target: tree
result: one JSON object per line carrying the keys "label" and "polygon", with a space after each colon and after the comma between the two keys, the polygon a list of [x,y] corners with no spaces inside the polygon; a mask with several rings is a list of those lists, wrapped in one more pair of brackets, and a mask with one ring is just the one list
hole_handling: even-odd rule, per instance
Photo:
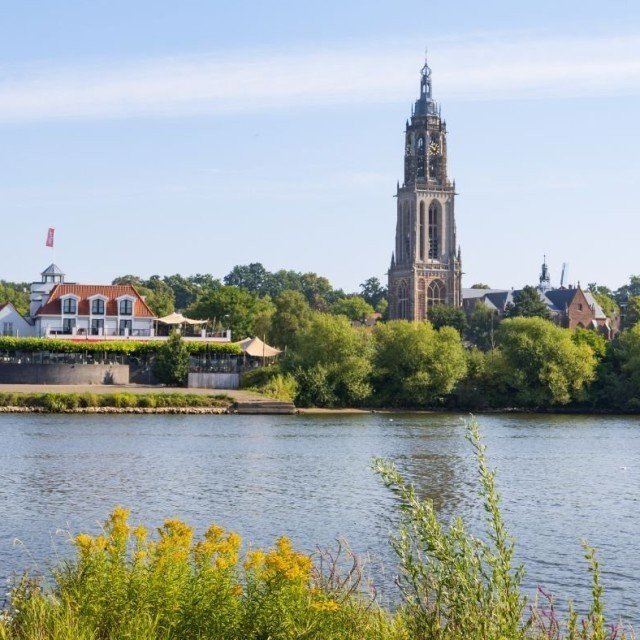
{"label": "tree", "polygon": [[505,400],[514,406],[533,407],[541,407],[566,404],[573,401],[582,400],[587,386],[595,377],[596,358],[590,346],[584,342],[575,343],[570,330],[561,328],[541,318],[519,317],[505,320],[501,323],[497,336],[498,345],[508,371],[509,396]]}
{"label": "tree", "polygon": [[483,351],[493,350],[495,347],[495,333],[500,321],[498,313],[493,309],[482,303],[478,303],[474,307],[468,320],[467,338],[479,349]]}
{"label": "tree", "polygon": [[595,283],[589,283],[588,288],[596,301],[600,306],[608,318],[617,318],[620,313],[620,308],[614,297],[613,292],[607,287],[598,285]]}
{"label": "tree", "polygon": [[189,351],[178,333],[174,332],[165,343],[158,350],[154,365],[154,372],[159,381],[170,386],[184,386],[187,381],[190,365]]}
{"label": "tree", "polygon": [[334,315],[344,315],[352,321],[363,321],[374,313],[374,308],[361,297],[353,295],[338,300],[331,305],[330,312]]}
{"label": "tree", "polygon": [[484,283],[476,283],[471,286],[472,289],[489,290],[491,287],[488,285]]}
{"label": "tree", "polygon": [[607,352],[598,370],[598,379],[595,385],[593,396],[596,404],[605,408],[616,410],[640,411],[640,323],[622,332],[608,347]]}
{"label": "tree", "polygon": [[616,302],[620,305],[624,304],[628,300],[633,297],[640,296],[640,275],[631,275],[628,284],[622,286],[613,294]]}
{"label": "tree", "polygon": [[0,305],[10,302],[20,314],[27,315],[29,311],[29,289],[27,283],[13,283],[2,280],[0,283]]}
{"label": "tree", "polygon": [[505,316],[509,318],[522,317],[539,317],[545,319],[551,319],[551,314],[545,302],[541,298],[540,292],[534,286],[526,286],[522,289],[514,294],[514,303],[507,305],[505,312]]}
{"label": "tree", "polygon": [[370,335],[366,332],[352,327],[346,317],[317,313],[312,316],[308,326],[298,332],[294,348],[288,351],[283,363],[283,369],[293,374],[298,384],[298,393],[295,403],[301,406],[359,406],[369,397],[371,390],[369,379],[371,371],[371,346]]}
{"label": "tree", "polygon": [[139,293],[145,297],[145,301],[157,317],[163,317],[173,312],[175,308],[174,301],[174,293],[170,286],[163,281],[159,276],[154,275],[144,282],[144,285],[137,287]]}
{"label": "tree", "polygon": [[430,406],[440,403],[444,397],[450,393],[458,381],[465,375],[466,369],[465,351],[459,333],[451,327],[444,327],[437,332],[429,322],[413,323],[403,320],[396,320],[383,324],[376,325],[373,332],[374,340],[373,374],[374,396],[380,404],[405,407]]}
{"label": "tree", "polygon": [[637,325],[640,321],[640,295],[636,296],[633,296],[629,298],[625,306],[624,321],[624,328],[629,328]]}
{"label": "tree", "polygon": [[607,341],[601,333],[590,329],[578,328],[574,330],[572,337],[575,344],[587,344],[591,349],[598,362],[605,356],[607,348]]}
{"label": "tree", "polygon": [[261,263],[252,263],[248,265],[238,265],[233,268],[232,271],[223,278],[225,284],[229,286],[234,286],[242,288],[258,296],[263,296],[271,293],[269,289],[270,281],[270,274]]}
{"label": "tree", "polygon": [[462,308],[441,304],[433,306],[428,313],[428,318],[435,329],[439,329],[444,326],[454,327],[462,336],[465,332],[467,327],[467,318],[465,313]]}
{"label": "tree", "polygon": [[371,277],[364,282],[360,284],[361,296],[366,302],[374,308],[377,308],[378,304],[387,298],[387,288],[382,286],[379,279],[375,277]]}
{"label": "tree", "polygon": [[205,291],[187,310],[189,317],[212,320],[216,326],[221,325],[231,330],[234,340],[239,340],[249,336],[256,335],[255,322],[258,313],[264,311],[257,297],[246,290],[233,286],[222,286],[217,289]]}
{"label": "tree", "polygon": [[276,346],[282,348],[293,345],[299,332],[307,328],[310,322],[313,313],[304,295],[298,291],[285,290],[274,299],[275,309],[271,322],[270,341]]}

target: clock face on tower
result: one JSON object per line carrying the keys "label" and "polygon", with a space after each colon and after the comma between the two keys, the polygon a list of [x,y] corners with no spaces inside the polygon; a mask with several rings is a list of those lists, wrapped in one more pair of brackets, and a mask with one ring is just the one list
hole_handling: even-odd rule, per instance
{"label": "clock face on tower", "polygon": [[439,154],[440,152],[440,147],[437,141],[432,141],[429,146],[429,149],[432,154]]}

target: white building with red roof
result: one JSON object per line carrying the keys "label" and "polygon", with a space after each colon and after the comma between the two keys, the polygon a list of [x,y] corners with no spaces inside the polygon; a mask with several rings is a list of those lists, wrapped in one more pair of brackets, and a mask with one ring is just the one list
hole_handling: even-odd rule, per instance
{"label": "white building with red roof", "polygon": [[65,275],[60,268],[53,264],[41,273],[42,281],[31,284],[30,305],[30,320],[32,324],[32,335],[40,337],[60,336],[133,337],[139,338],[153,337],[156,317],[133,285],[90,285],[70,283],[65,283]]}

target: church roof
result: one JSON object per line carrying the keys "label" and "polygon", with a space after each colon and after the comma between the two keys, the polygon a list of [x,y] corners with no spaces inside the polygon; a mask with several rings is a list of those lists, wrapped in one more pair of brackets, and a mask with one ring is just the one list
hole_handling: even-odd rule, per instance
{"label": "church roof", "polygon": [[[591,293],[577,288],[565,288],[563,289],[550,289],[544,292],[537,290],[541,299],[553,313],[563,313],[572,302],[579,291],[585,296],[587,303],[594,311],[595,319],[607,319],[606,315]],[[514,302],[514,296],[521,290],[477,289],[462,289],[463,300],[482,300],[487,306],[492,307],[501,313],[505,311],[508,304]]]}

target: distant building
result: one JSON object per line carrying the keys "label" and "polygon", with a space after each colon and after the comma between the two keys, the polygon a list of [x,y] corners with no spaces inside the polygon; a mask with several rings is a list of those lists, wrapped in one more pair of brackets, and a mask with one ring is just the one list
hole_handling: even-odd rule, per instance
{"label": "distant building", "polygon": [[[541,299],[547,306],[554,321],[560,326],[572,329],[583,328],[601,331],[608,339],[612,338],[615,331],[610,319],[606,315],[591,293],[578,287],[574,287],[554,289],[536,289]],[[483,304],[501,317],[514,302],[519,290],[481,289],[463,289],[463,306],[469,314],[477,304]]]}
{"label": "distant building", "polygon": [[31,321],[33,325],[33,335],[43,337],[55,335],[113,336],[134,337],[152,337],[154,333],[155,316],[142,297],[132,285],[90,285],[65,283],[65,275],[60,268],[52,264],[42,274],[42,281],[31,284],[30,309]]}
{"label": "distant building", "polygon": [[447,130],[438,105],[432,97],[431,69],[426,61],[421,71],[420,95],[412,111],[411,120],[406,122],[405,141],[405,163],[403,184],[397,188],[397,217],[395,245],[388,274],[389,318],[421,321],[427,318],[431,307],[438,304],[461,306],[461,255],[456,243],[456,231],[454,205],[455,184],[450,181],[447,172]]}

